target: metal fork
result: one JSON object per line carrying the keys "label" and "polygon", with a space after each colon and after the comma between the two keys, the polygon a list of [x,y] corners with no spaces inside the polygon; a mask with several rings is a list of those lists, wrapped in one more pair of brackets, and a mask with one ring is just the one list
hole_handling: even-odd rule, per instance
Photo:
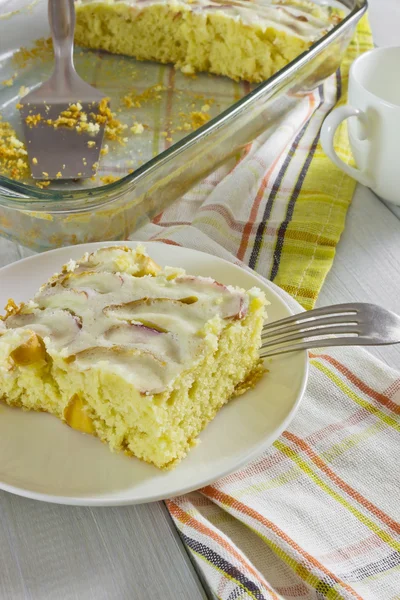
{"label": "metal fork", "polygon": [[400,317],[392,312],[374,304],[360,303],[349,303],[330,306],[308,311],[264,325],[262,332],[262,343],[259,355],[264,358],[295,351],[320,347],[337,346],[386,345],[400,343]]}

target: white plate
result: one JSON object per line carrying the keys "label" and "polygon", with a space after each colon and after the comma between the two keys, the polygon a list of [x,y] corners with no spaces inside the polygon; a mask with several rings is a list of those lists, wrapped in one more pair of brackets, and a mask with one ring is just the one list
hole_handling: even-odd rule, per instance
{"label": "white plate", "polygon": [[[0,488],[22,496],[51,502],[75,505],[121,505],[146,502],[168,498],[202,487],[240,468],[263,452],[289,424],[299,404],[307,382],[308,364],[306,352],[301,352],[273,359],[268,364],[269,371],[255,388],[227,404],[200,435],[201,442],[173,471],[163,472],[134,458],[112,453],[94,437],[84,435],[69,428],[52,416],[44,413],[26,412],[0,404]],[[190,273],[212,277],[224,283],[238,285],[247,288],[257,286],[264,290],[271,304],[267,309],[271,320],[285,317],[291,312],[274,291],[255,276],[228,262],[201,252],[153,242],[146,244],[149,254],[158,264],[184,267]],[[77,259],[86,251],[90,252],[107,244],[97,243],[58,249],[16,262],[0,270],[0,307],[4,306],[9,297],[13,297],[17,302],[29,299],[43,282],[71,258]],[[135,242],[123,242],[130,246],[136,246]]]}

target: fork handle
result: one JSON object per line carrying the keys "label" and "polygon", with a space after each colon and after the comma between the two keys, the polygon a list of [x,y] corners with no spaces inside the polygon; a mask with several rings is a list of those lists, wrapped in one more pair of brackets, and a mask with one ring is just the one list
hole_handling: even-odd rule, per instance
{"label": "fork handle", "polygon": [[75,26],[75,13],[74,0],[48,0],[48,15],[54,50],[55,60],[55,67],[53,76],[56,80],[57,85],[62,88],[66,87],[68,80],[75,76],[75,71],[73,61],[74,34]]}

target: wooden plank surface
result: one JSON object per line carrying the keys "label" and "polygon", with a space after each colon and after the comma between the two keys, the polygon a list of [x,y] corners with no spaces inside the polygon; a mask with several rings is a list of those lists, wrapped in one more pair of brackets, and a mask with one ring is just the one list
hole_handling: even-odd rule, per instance
{"label": "wooden plank surface", "polygon": [[148,505],[112,508],[89,508],[60,506],[24,499],[0,491],[0,598],[6,600],[30,599],[35,600],[111,600],[141,600],[146,598],[157,600],[201,600],[207,597],[162,503],[153,503]]}
{"label": "wooden plank surface", "polygon": [[[348,213],[345,230],[338,246],[334,264],[327,278],[317,303],[320,306],[343,302],[354,301],[375,303],[400,314],[400,218],[368,189],[359,185]],[[400,368],[400,345],[368,348],[375,355],[392,367]]]}

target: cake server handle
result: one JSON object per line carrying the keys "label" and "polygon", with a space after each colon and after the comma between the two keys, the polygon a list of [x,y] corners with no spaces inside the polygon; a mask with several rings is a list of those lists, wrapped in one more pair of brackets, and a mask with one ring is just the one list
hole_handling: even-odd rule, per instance
{"label": "cake server handle", "polygon": [[65,92],[67,96],[70,89],[71,91],[71,83],[77,76],[74,65],[73,58],[74,37],[75,23],[75,9],[73,0],[48,0],[48,16],[54,49],[55,65],[51,79],[53,84],[59,92]]}

